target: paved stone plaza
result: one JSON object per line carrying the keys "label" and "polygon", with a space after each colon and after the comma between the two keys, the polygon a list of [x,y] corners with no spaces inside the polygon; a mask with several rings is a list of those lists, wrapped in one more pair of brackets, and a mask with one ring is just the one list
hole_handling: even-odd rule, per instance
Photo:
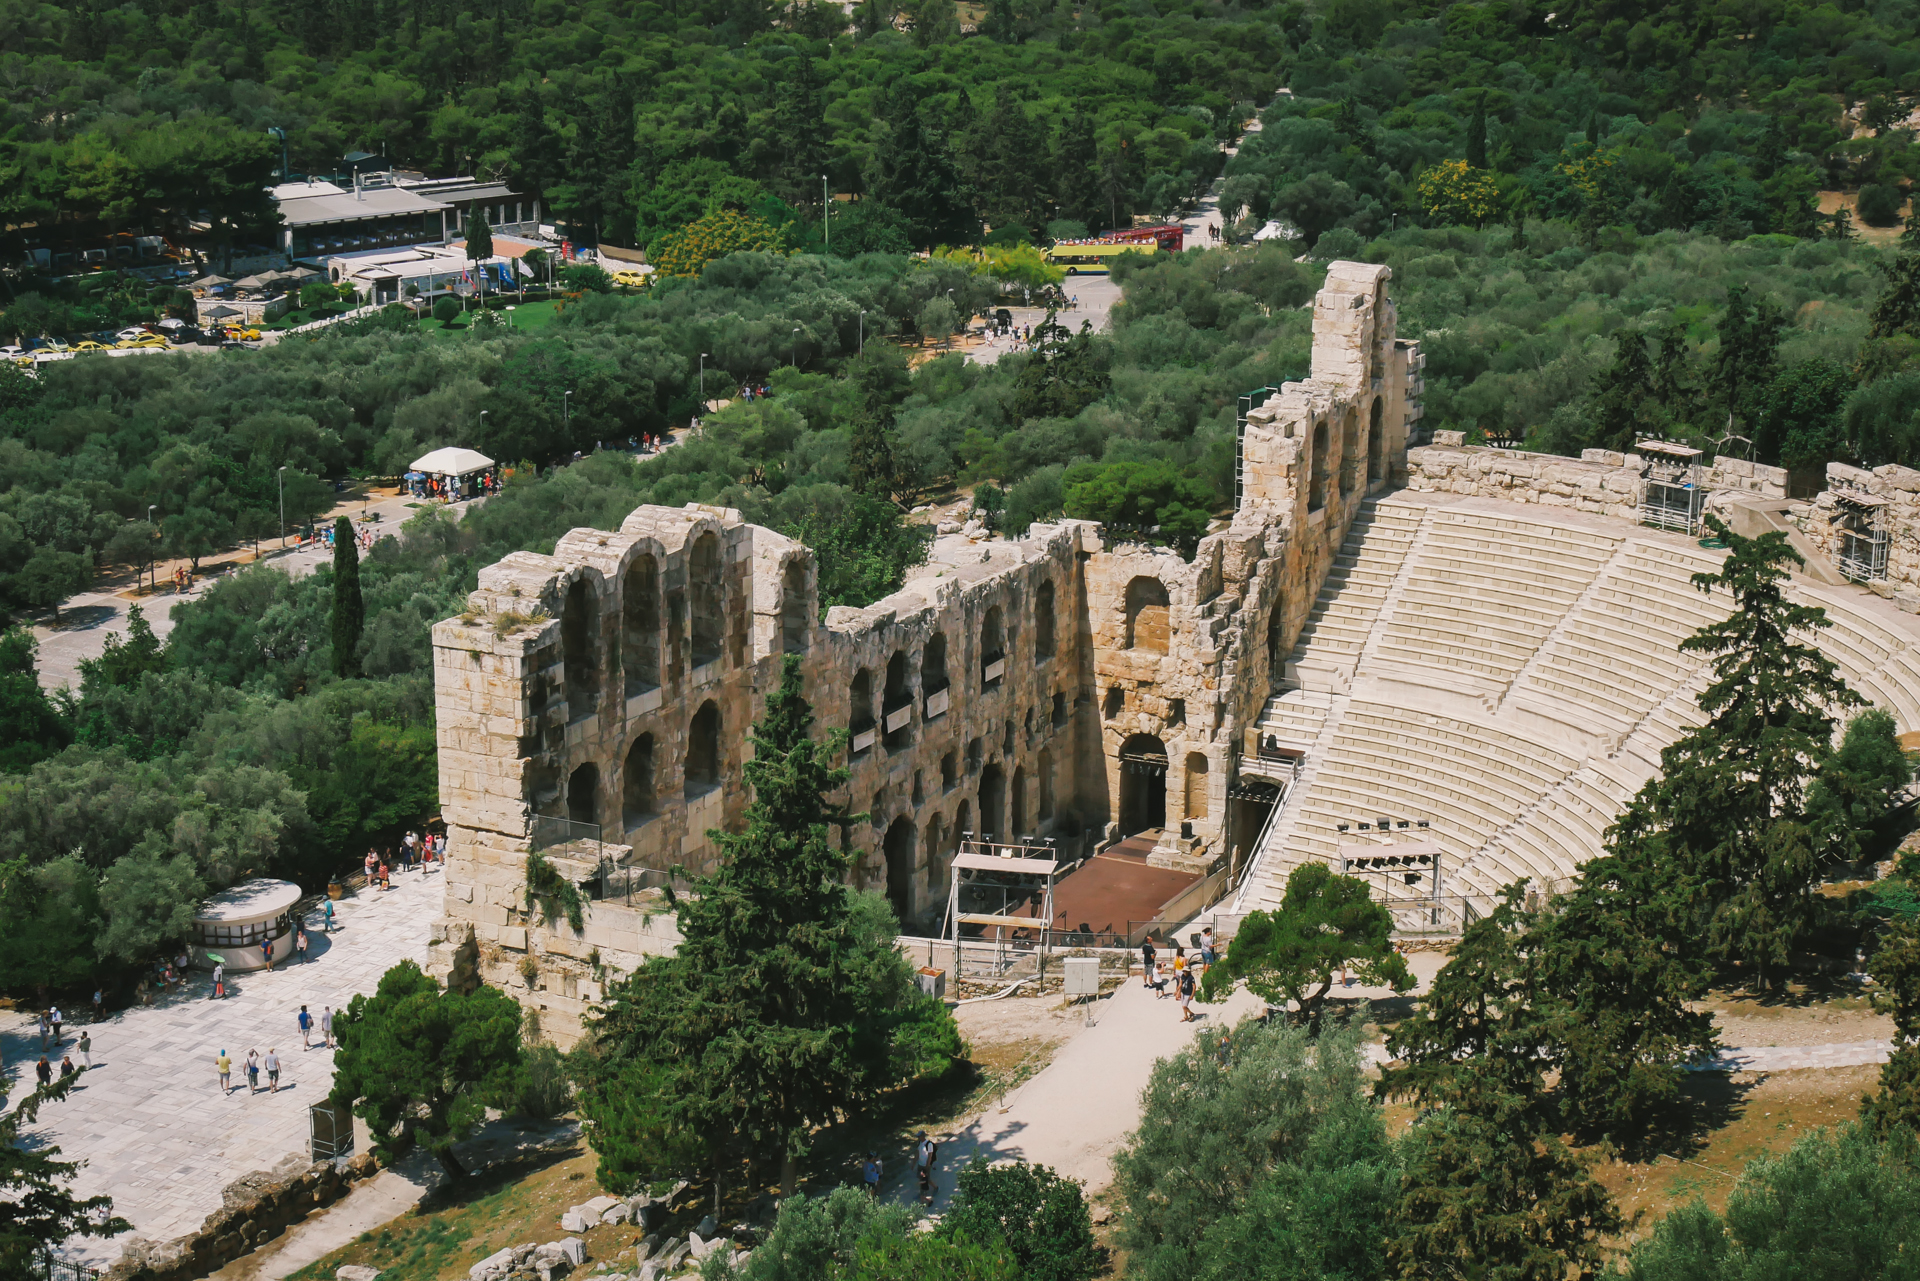
{"label": "paved stone plaza", "polygon": [[[225,1184],[308,1147],[307,1107],[325,1097],[331,1085],[333,1053],[325,1049],[303,1050],[296,1017],[303,1002],[317,1019],[324,1004],[340,1010],[356,993],[372,993],[384,971],[402,959],[425,960],[428,923],[438,911],[443,879],[437,870],[401,874],[389,893],[361,891],[336,905],[336,932],[322,935],[317,913],[309,915],[310,960],[229,979],[227,1000],[212,1002],[210,974],[195,974],[184,992],[119,1012],[91,1027],[87,1009],[67,1009],[65,1048],[81,1063],[75,1044],[80,1030],[92,1031],[94,1068],[66,1102],[47,1106],[33,1136],[58,1145],[64,1158],[84,1160],[75,1188],[84,1195],[107,1193],[138,1235],[160,1242],[194,1230],[220,1203]],[[0,1024],[0,1048],[14,1097],[31,1086],[40,1048],[31,1013],[15,1013]],[[283,1063],[279,1094],[268,1094],[264,1070],[259,1094],[249,1097],[242,1068],[249,1048],[264,1054],[276,1047]],[[127,1238],[73,1241],[72,1253],[98,1263],[116,1258]],[[222,1098],[213,1061],[223,1047],[235,1060],[234,1092]]]}

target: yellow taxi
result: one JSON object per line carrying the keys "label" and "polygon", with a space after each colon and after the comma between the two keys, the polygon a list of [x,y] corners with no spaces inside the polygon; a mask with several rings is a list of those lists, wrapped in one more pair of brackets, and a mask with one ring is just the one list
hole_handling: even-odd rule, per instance
{"label": "yellow taxi", "polygon": [[616,285],[635,288],[643,288],[648,286],[650,282],[649,274],[629,269],[625,269],[612,273],[612,280]]}
{"label": "yellow taxi", "polygon": [[90,340],[85,340],[73,345],[72,350],[76,352],[93,352],[109,350],[106,346],[98,342]]}

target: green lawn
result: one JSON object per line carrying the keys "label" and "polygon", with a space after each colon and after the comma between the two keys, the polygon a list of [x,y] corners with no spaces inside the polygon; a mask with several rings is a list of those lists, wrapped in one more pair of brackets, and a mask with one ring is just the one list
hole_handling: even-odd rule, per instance
{"label": "green lawn", "polygon": [[[514,304],[512,312],[501,308],[496,314],[515,328],[532,332],[551,326],[556,314],[556,303],[552,301],[538,301],[522,305]],[[467,332],[468,320],[473,313],[467,312],[447,326],[429,317],[423,317],[417,323],[422,331],[447,335],[463,335]]]}

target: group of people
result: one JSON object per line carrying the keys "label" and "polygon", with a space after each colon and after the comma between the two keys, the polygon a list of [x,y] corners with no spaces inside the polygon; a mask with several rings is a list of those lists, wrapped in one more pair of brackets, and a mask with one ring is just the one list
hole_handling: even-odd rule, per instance
{"label": "group of people", "polygon": [[1176,940],[1173,945],[1173,956],[1170,964],[1161,962],[1153,938],[1149,935],[1141,945],[1144,985],[1154,990],[1161,999],[1166,999],[1170,984],[1181,1010],[1181,1022],[1193,1022],[1192,1002],[1197,990],[1199,975],[1216,962],[1217,952],[1212,926],[1202,929],[1199,940],[1199,956],[1190,960],[1183,945]]}
{"label": "group of people", "polygon": [[[269,1077],[269,1093],[276,1093],[282,1068],[276,1049],[270,1047],[263,1060],[257,1050],[249,1049],[244,1067],[249,1094],[257,1093],[259,1073],[264,1069]],[[215,1059],[221,1093],[225,1096],[231,1093],[230,1081],[233,1063],[226,1049],[221,1049]]]}
{"label": "group of people", "polygon": [[[330,551],[335,545],[336,530],[334,526],[329,525],[314,534],[314,540]],[[359,548],[364,551],[370,551],[375,540],[375,533],[370,529],[357,532],[354,537]]]}
{"label": "group of people", "polygon": [[771,384],[746,382],[740,385],[738,398],[750,404],[757,399],[764,399],[771,396]]}
{"label": "group of people", "polygon": [[[917,1134],[913,1152],[913,1163],[915,1167],[919,1198],[923,1204],[931,1206],[934,1198],[933,1168],[937,1159],[938,1147],[923,1129]],[[883,1171],[882,1162],[877,1152],[869,1151],[862,1164],[862,1183],[871,1198],[878,1199]]]}
{"label": "group of people", "polygon": [[[367,886],[391,890],[391,877],[395,869],[403,872],[419,866],[425,872],[427,865],[444,861],[446,838],[444,834],[420,833],[409,830],[399,845],[383,855],[376,849],[369,849],[363,863]],[[329,904],[327,922],[331,931],[331,909]]]}
{"label": "group of people", "polygon": [[[34,1069],[40,1086],[50,1085],[56,1073],[50,1058],[51,1051],[62,1054],[58,1074],[63,1082],[85,1068],[92,1068],[91,1057],[92,1042],[90,1031],[83,1028],[74,1047],[82,1056],[82,1066],[75,1066],[70,1055],[61,1049],[63,1042],[63,1013],[56,1004],[41,1011],[38,1017],[38,1031],[41,1042],[42,1054]],[[97,988],[93,999],[95,1023],[103,1017],[103,993]]]}

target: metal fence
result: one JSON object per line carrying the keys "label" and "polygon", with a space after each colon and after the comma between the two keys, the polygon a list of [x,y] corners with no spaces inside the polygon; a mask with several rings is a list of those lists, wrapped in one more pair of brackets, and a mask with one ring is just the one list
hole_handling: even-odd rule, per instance
{"label": "metal fence", "polygon": [[56,1256],[49,1250],[42,1249],[36,1257],[34,1271],[44,1281],[95,1281],[103,1275],[103,1269],[81,1262]]}

